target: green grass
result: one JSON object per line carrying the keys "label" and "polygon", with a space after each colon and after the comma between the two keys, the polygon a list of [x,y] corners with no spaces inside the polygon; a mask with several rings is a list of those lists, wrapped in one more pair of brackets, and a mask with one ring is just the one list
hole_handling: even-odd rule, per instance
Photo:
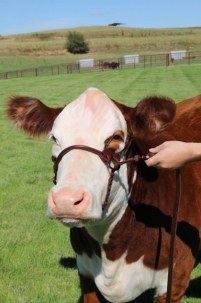
{"label": "green grass", "polygon": [[13,56],[12,57],[6,56],[1,56],[0,59],[0,73],[11,71],[22,70],[40,67],[47,66],[55,65],[65,63],[71,61],[65,57],[66,56],[60,57],[50,57],[46,58],[36,57],[23,56],[25,57]]}
{"label": "green grass", "polygon": [[[80,291],[77,272],[75,265],[75,255],[71,248],[69,241],[69,230],[56,221],[49,220],[46,216],[47,193],[52,185],[53,172],[51,158],[51,145],[46,137],[38,139],[33,139],[13,127],[12,123],[6,120],[4,111],[7,98],[15,94],[35,96],[50,106],[61,106],[73,100],[89,86],[98,87],[112,98],[127,105],[134,106],[142,98],[148,94],[162,94],[173,98],[176,102],[200,94],[201,72],[201,66],[161,68],[111,71],[106,73],[92,73],[52,76],[36,78],[26,78],[0,81],[0,131],[0,169],[1,173],[0,192],[0,223],[1,227],[0,238],[0,303],[7,303],[79,303]],[[201,274],[201,264],[198,265],[192,274],[191,286],[181,303],[201,303],[200,283],[198,278]],[[144,296],[135,303],[150,303],[150,297]]]}

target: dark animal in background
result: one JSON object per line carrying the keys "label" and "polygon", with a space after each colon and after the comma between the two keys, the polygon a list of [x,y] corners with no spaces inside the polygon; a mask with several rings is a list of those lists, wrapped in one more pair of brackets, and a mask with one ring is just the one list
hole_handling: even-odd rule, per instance
{"label": "dark animal in background", "polygon": [[106,70],[107,68],[110,69],[114,69],[119,68],[120,64],[117,62],[110,62],[112,63],[108,62],[104,62],[103,65],[103,66]]}
{"label": "dark animal in background", "polygon": [[119,65],[121,65],[117,62],[113,62],[110,64],[110,68],[114,69],[119,68]]}
{"label": "dark animal in background", "polygon": [[105,62],[104,61],[103,66],[105,69],[110,68],[111,68],[110,65],[111,67],[110,62]]}

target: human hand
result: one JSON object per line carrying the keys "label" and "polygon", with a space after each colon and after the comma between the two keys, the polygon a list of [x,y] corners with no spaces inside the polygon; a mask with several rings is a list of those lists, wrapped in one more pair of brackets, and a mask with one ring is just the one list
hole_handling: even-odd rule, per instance
{"label": "human hand", "polygon": [[158,168],[169,169],[176,169],[183,166],[187,163],[191,161],[196,161],[201,159],[201,143],[189,143],[178,141],[167,141],[162,144],[154,148],[149,149],[149,152],[155,154],[151,157],[147,156],[148,159],[144,162],[149,166],[153,166]]}

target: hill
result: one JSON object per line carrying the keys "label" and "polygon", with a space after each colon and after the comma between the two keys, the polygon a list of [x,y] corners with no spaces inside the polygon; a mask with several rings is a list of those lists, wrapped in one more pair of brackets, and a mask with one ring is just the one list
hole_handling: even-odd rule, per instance
{"label": "hill", "polygon": [[104,58],[108,57],[109,58],[136,53],[143,54],[166,53],[172,50],[178,50],[183,49],[187,50],[191,48],[195,51],[201,51],[201,27],[183,28],[169,28],[165,29],[147,28],[134,28],[124,27],[102,26],[96,26],[92,27],[84,27],[68,29],[39,32],[8,36],[0,36],[0,57],[9,56],[40,56],[47,57],[52,56],[61,57],[65,56],[69,60],[74,60],[75,56],[68,53],[65,48],[66,38],[69,31],[76,31],[82,33],[90,46],[90,53],[80,56],[79,54],[79,58],[88,58],[92,57],[96,59],[102,58],[104,53]]}

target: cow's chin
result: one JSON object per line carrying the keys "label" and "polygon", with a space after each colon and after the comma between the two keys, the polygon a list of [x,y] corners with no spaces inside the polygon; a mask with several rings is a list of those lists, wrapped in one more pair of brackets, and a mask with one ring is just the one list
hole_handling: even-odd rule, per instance
{"label": "cow's chin", "polygon": [[85,226],[90,220],[79,219],[59,218],[59,221],[65,226],[71,228],[76,227],[80,228]]}
{"label": "cow's chin", "polygon": [[57,217],[53,214],[49,208],[47,210],[47,216],[51,219],[56,219],[60,221],[63,225],[70,228],[73,227],[83,227],[90,221],[89,219],[73,218],[67,218],[63,217],[61,218]]}
{"label": "cow's chin", "polygon": [[99,223],[102,218],[102,213],[101,215],[97,214],[95,214],[97,215],[92,217],[90,216],[87,218],[75,218],[59,217],[55,216],[49,208],[48,208],[47,212],[47,216],[51,219],[56,219],[60,221],[63,225],[70,228],[72,227],[76,227],[80,228],[85,226],[88,225],[95,225]]}

